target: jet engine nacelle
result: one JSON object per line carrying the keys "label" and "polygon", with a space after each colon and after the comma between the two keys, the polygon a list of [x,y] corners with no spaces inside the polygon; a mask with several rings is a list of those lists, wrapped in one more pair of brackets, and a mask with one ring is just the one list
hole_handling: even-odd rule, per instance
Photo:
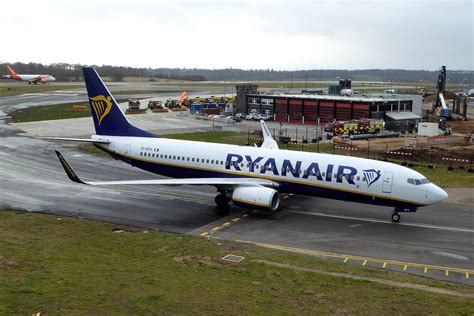
{"label": "jet engine nacelle", "polygon": [[252,208],[269,209],[273,211],[277,210],[279,203],[279,195],[278,191],[270,188],[262,187],[239,187],[233,190],[232,199],[235,204],[242,207],[248,208]]}

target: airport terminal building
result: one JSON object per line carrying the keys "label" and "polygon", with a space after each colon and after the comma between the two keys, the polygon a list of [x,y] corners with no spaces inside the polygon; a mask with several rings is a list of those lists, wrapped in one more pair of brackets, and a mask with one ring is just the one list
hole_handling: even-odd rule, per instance
{"label": "airport terminal building", "polygon": [[266,113],[273,116],[275,121],[280,122],[303,124],[316,124],[318,117],[321,122],[327,122],[335,120],[342,121],[367,118],[386,120],[391,113],[404,112],[411,113],[412,118],[421,117],[422,100],[422,96],[418,95],[393,94],[344,96],[338,95],[294,94],[263,94],[258,91],[258,86],[254,85],[240,85],[236,87],[237,89],[237,101],[236,112],[243,113],[257,112],[258,113]]}

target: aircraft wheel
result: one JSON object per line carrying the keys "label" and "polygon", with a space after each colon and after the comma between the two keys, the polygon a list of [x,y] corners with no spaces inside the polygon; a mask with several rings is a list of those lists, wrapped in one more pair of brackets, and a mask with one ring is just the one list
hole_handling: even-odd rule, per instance
{"label": "aircraft wheel", "polygon": [[393,222],[398,223],[400,220],[400,214],[397,212],[392,212],[392,213],[391,217]]}
{"label": "aircraft wheel", "polygon": [[215,197],[215,202],[217,206],[216,211],[218,214],[223,215],[228,215],[230,212],[230,208],[229,204],[230,200],[224,195],[226,194],[220,194]]}
{"label": "aircraft wheel", "polygon": [[230,201],[224,194],[218,194],[215,198],[215,202],[217,206],[221,207],[226,206],[228,206]]}

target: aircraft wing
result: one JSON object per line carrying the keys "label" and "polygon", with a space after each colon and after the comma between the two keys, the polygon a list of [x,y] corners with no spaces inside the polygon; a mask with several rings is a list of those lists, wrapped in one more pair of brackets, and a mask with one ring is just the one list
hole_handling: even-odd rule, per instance
{"label": "aircraft wing", "polygon": [[163,179],[141,180],[108,181],[96,181],[90,182],[81,180],[59,151],[55,151],[67,175],[71,181],[78,183],[96,186],[119,185],[168,185],[172,186],[185,185],[212,185],[216,186],[220,185],[233,186],[262,186],[277,187],[278,183],[270,180],[255,178],[196,178],[174,179]]}
{"label": "aircraft wing", "polygon": [[260,120],[262,130],[263,138],[264,136],[264,141],[261,146],[263,148],[273,149],[277,149],[279,148],[277,143],[273,138],[266,124],[263,120]]}

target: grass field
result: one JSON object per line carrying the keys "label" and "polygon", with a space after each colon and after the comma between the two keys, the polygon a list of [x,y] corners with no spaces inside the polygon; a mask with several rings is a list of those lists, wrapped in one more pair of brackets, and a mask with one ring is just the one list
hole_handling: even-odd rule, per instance
{"label": "grass field", "polygon": [[[172,314],[189,315],[204,314],[277,315],[304,314],[364,314],[377,315],[470,314],[474,309],[474,288],[385,271],[351,266],[314,258],[284,253],[231,242],[213,242],[202,238],[182,236],[83,220],[38,214],[0,211],[0,315],[29,315],[40,312],[50,315],[91,315]],[[451,295],[434,293],[423,288],[411,289],[385,282],[395,281],[418,287],[427,285],[432,290],[451,290]],[[240,264],[227,264],[219,258],[229,253],[241,255],[246,259]],[[348,277],[333,276],[322,273],[299,271],[298,266],[329,272],[345,272]],[[355,280],[352,276],[369,276],[381,281]],[[269,260],[274,263],[284,263],[283,268],[256,261]]]}
{"label": "grass field", "polygon": [[[25,122],[39,121],[50,120],[65,119],[85,117],[90,117],[91,115],[89,104],[88,102],[78,102],[80,103],[75,103],[57,104],[53,105],[32,107],[16,111],[11,114],[12,121],[16,123]],[[87,106],[85,110],[78,110],[73,108],[73,105],[85,105]],[[129,99],[117,99],[117,102],[124,102]]]}
{"label": "grass field", "polygon": [[39,93],[55,91],[79,89],[85,88],[77,85],[62,85],[46,84],[28,85],[26,82],[25,85],[18,85],[12,86],[8,85],[6,86],[0,86],[0,96],[5,95],[14,95],[26,93]]}

